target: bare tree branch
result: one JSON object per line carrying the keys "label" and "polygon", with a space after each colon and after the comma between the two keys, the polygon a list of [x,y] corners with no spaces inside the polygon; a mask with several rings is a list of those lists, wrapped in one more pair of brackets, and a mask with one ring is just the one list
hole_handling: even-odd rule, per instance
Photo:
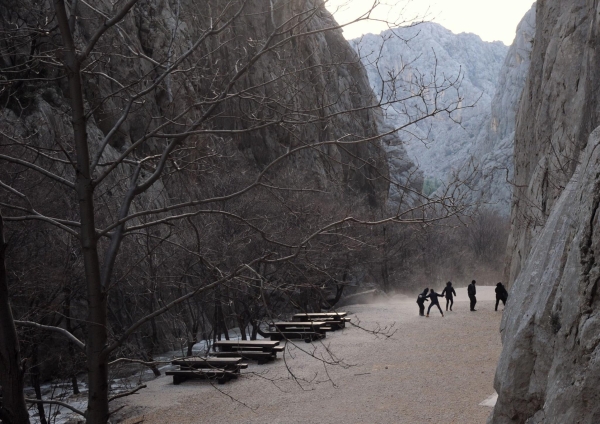
{"label": "bare tree branch", "polygon": [[74,407],[73,406],[61,401],[53,400],[48,400],[34,399],[26,398],[25,401],[29,403],[38,403],[56,405],[61,406],[70,410],[85,418],[86,414],[83,412]]}
{"label": "bare tree branch", "polygon": [[68,338],[72,342],[80,349],[85,352],[85,344],[76,337],[71,333],[65,329],[60,327],[44,325],[29,321],[14,320],[15,324],[22,326],[35,328],[43,330],[55,332],[60,334]]}

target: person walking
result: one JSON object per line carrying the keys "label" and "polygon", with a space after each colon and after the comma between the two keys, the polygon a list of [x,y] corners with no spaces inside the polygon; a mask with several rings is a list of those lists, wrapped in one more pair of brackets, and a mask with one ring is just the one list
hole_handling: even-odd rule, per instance
{"label": "person walking", "polygon": [[423,292],[419,294],[416,303],[418,304],[419,308],[419,313],[420,317],[425,315],[424,313],[425,309],[424,302],[428,301],[427,299],[427,295],[429,290],[427,287]]}
{"label": "person walking", "polygon": [[472,280],[471,284],[468,287],[468,294],[470,301],[470,311],[476,311],[475,306],[477,302],[476,297],[476,281]]}
{"label": "person walking", "polygon": [[495,311],[499,310],[498,309],[499,302],[502,301],[504,308],[508,297],[508,293],[506,289],[500,281],[495,288],[496,298]]}
{"label": "person walking", "polygon": [[426,317],[429,317],[429,314],[431,309],[434,305],[437,306],[443,318],[444,315],[438,300],[438,297],[441,297],[442,295],[437,293],[432,289],[427,296],[427,298],[431,299],[431,302],[427,311],[427,313]]}
{"label": "person walking", "polygon": [[456,293],[453,287],[451,282],[447,282],[446,286],[442,292],[442,296],[445,296],[446,300],[446,311],[448,311],[448,306],[450,309],[450,311],[452,311],[453,301],[453,296],[456,296]]}

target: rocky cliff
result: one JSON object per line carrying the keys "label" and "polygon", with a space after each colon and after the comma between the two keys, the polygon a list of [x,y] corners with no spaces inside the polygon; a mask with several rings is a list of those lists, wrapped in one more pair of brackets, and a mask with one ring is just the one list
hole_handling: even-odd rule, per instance
{"label": "rocky cliff", "polygon": [[583,0],[548,0],[537,3],[536,30],[530,68],[518,115],[515,142],[515,188],[511,215],[512,231],[509,243],[511,291],[501,326],[503,348],[495,379],[495,388],[499,395],[490,423],[594,423],[600,420],[598,384],[600,379],[598,331],[600,327],[598,287],[600,276],[596,252],[600,247],[600,234],[598,230],[598,207],[600,203],[600,163],[599,156],[600,132],[593,130],[600,124],[599,91],[599,58],[596,47],[600,39],[597,3]]}
{"label": "rocky cliff", "polygon": [[509,217],[512,194],[512,184],[514,177],[514,161],[513,157],[516,117],[529,68],[535,30],[535,3],[518,25],[514,42],[510,48],[500,71],[495,93],[490,105],[490,110],[483,125],[484,129],[478,135],[474,143],[467,151],[466,158],[458,167],[458,177],[469,181],[467,198],[469,203],[493,207],[504,215]]}
{"label": "rocky cliff", "polygon": [[[453,102],[460,102],[459,108],[451,113],[441,113],[432,118],[421,121],[401,132],[400,136],[411,158],[423,172],[426,179],[432,182],[446,180],[451,172],[462,166],[465,159],[476,142],[487,130],[492,100],[497,86],[499,73],[507,53],[507,47],[500,42],[483,42],[477,35],[464,33],[455,34],[436,23],[425,23],[416,26],[396,28],[377,35],[369,34],[351,41],[364,63],[375,92],[384,102],[399,94],[403,95],[407,91],[414,93],[421,88],[428,92],[426,96],[434,96],[432,82],[454,81],[456,90],[446,90],[437,97],[438,105],[453,107]],[[391,127],[398,127],[405,123],[408,116],[417,116],[424,109],[432,110],[432,105],[420,98],[397,104],[385,105],[385,120]]]}
{"label": "rocky cliff", "polygon": [[[247,91],[247,96],[236,94],[223,103],[210,121],[210,128],[244,131],[269,114],[290,118],[290,107],[308,116],[298,121],[292,131],[282,125],[272,125],[232,137],[235,147],[244,154],[249,166],[259,169],[298,143],[298,139],[317,141],[370,137],[381,131],[378,121],[381,112],[374,109],[358,110],[375,102],[364,70],[339,30],[318,32],[336,24],[320,0],[231,2],[226,4],[216,1],[200,7],[193,1],[141,1],[125,18],[116,31],[109,32],[92,56],[96,69],[86,71],[86,97],[92,112],[88,124],[93,143],[99,143],[117,121],[126,104],[125,95],[114,94],[120,89],[140,90],[160,74],[160,69],[182,55],[188,54],[181,66],[138,105],[112,138],[109,149],[120,152],[153,129],[172,119],[175,128],[190,119],[190,107],[202,112],[231,76],[248,62],[276,27],[310,12],[311,16],[295,29],[315,33],[310,36],[302,36],[262,56],[235,85],[231,92]],[[60,122],[66,110],[65,86],[58,76],[56,64],[37,63],[25,74],[32,79],[28,84],[18,81],[13,70],[26,68],[24,64],[12,63],[10,41],[4,40],[2,65],[8,80],[3,84],[2,99],[5,130],[17,136],[16,127],[43,127],[55,137],[69,139],[69,122]],[[355,163],[356,167],[333,166],[351,188],[368,195],[373,206],[387,197],[387,182],[368,166],[364,167],[364,159],[383,170],[387,165],[378,141],[339,148],[332,145],[328,153],[342,164]],[[84,44],[98,28],[99,14],[114,12],[118,6],[105,1],[94,8],[79,3],[75,28],[76,40]],[[52,11],[38,8],[33,2],[8,2],[4,26],[7,31],[24,15],[26,25],[38,26],[45,16],[52,16]],[[315,152],[300,155],[314,171],[323,186],[330,186],[331,174],[321,155]],[[206,36],[206,31],[214,22],[223,23],[245,3],[239,16],[216,35]],[[49,76],[54,83],[39,82],[31,75],[36,72]],[[256,105],[258,97],[269,100],[271,106]],[[152,150],[156,142],[148,142],[144,148]],[[199,40],[203,41],[199,46],[191,48]]]}

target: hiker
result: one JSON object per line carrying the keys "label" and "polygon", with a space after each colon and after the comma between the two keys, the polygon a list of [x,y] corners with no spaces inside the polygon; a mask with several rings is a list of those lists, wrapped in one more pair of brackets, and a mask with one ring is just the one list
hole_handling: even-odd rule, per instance
{"label": "hiker", "polygon": [[424,306],[424,302],[427,301],[427,294],[429,290],[427,287],[423,292],[419,294],[416,303],[418,304],[419,308],[419,314],[420,316],[424,316],[425,307]]}
{"label": "hiker", "polygon": [[499,310],[498,309],[499,302],[502,301],[504,308],[508,297],[508,293],[506,289],[500,281],[495,288],[496,298],[495,311]]}
{"label": "hiker", "polygon": [[431,301],[431,302],[428,309],[426,317],[429,317],[429,313],[431,309],[434,305],[437,306],[443,318],[444,315],[438,300],[438,297],[441,297],[442,295],[437,293],[432,289],[426,297],[432,300]]}
{"label": "hiker", "polygon": [[476,297],[476,281],[472,280],[471,284],[468,287],[468,294],[470,301],[470,311],[476,311],[475,306],[477,302]]}
{"label": "hiker", "polygon": [[450,311],[452,311],[453,301],[453,296],[456,296],[456,293],[453,287],[451,282],[447,282],[447,284],[443,291],[441,295],[444,296],[445,294],[446,302],[446,311],[448,311],[448,306],[450,309]]}

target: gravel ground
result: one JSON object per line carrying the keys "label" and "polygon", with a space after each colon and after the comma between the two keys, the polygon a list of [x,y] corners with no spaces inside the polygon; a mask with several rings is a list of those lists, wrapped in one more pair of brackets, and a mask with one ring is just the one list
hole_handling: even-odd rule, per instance
{"label": "gravel ground", "polygon": [[[431,318],[418,317],[418,308],[414,301],[401,296],[385,302],[347,307],[353,322],[369,329],[393,325],[395,332],[390,338],[374,335],[353,326],[327,335],[322,344],[288,343],[284,357],[266,365],[251,364],[240,379],[221,385],[212,386],[206,381],[191,380],[175,387],[170,377],[162,377],[148,383],[148,389],[123,401],[129,416],[125,423],[268,423],[272,424],[287,423],[484,423],[491,409],[478,404],[495,393],[492,385],[496,365],[501,348],[500,337],[498,330],[502,312],[494,312],[494,287],[478,287],[478,312],[470,312],[466,289],[459,289],[454,308],[443,319],[437,309],[432,309]],[[312,356],[340,363],[336,365],[327,365]],[[296,378],[290,377],[289,368]]]}

